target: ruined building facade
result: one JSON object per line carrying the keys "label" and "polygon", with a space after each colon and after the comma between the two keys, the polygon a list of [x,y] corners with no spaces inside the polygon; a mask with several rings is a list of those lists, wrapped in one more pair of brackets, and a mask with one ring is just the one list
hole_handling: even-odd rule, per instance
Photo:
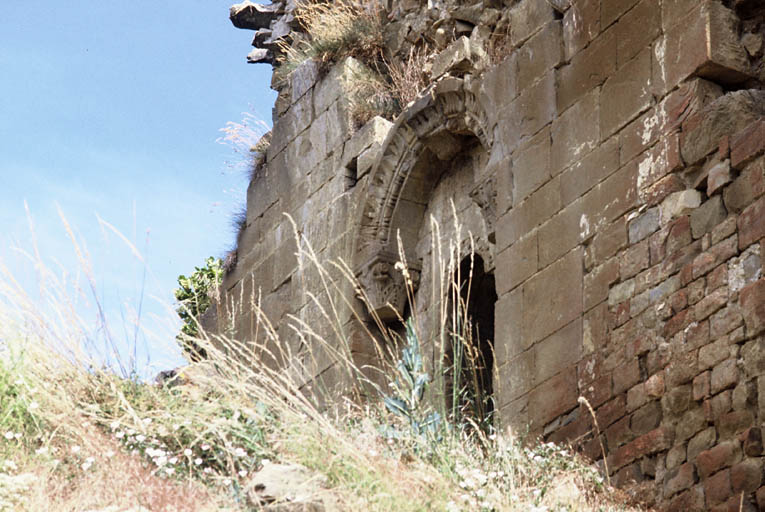
{"label": "ruined building facade", "polygon": [[[585,396],[595,411],[613,481],[638,486],[646,499],[673,510],[737,510],[743,493],[744,510],[765,509],[765,462],[762,441],[765,414],[765,66],[763,62],[764,7],[758,0],[518,0],[466,2],[406,0],[389,4],[386,42],[392,55],[405,55],[407,46],[424,36],[435,50],[430,85],[391,122],[377,116],[358,129],[352,122],[345,88],[359,63],[347,58],[322,74],[316,62],[304,62],[279,89],[270,146],[248,189],[247,221],[238,243],[236,263],[224,280],[224,310],[239,309],[231,329],[241,338],[255,337],[256,313],[247,305],[254,295],[284,341],[295,338],[286,319],[291,314],[327,337],[331,328],[311,296],[324,294],[321,281],[298,256],[292,221],[321,261],[343,259],[369,296],[369,308],[390,320],[388,303],[404,311],[407,300],[403,277],[396,269],[399,233],[417,290],[417,315],[425,339],[439,299],[431,291],[439,278],[432,237],[459,237],[461,258],[474,249],[483,280],[479,287],[484,327],[493,342],[493,387],[498,422],[556,442],[570,441],[595,461],[603,458],[590,416],[577,400]],[[272,62],[277,42],[296,30],[293,1],[267,5],[241,4],[232,9],[232,21],[241,28],[257,29],[251,61]],[[337,311],[358,360],[375,356],[349,305]],[[483,50],[486,35],[502,23],[508,28],[504,54],[494,63]],[[332,359],[315,356],[304,382],[334,379]],[[339,290],[353,301],[354,289],[348,283]],[[298,358],[302,341],[290,341]],[[437,221],[441,231],[434,235],[430,218]],[[454,231],[454,211],[463,229]]]}

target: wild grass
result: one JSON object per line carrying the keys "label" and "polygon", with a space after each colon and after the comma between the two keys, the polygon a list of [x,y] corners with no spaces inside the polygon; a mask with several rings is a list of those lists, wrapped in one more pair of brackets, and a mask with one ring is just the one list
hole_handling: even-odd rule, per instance
{"label": "wild grass", "polygon": [[[13,492],[0,491],[0,510],[83,510],[97,508],[143,506],[153,510],[246,510],[260,507],[251,485],[253,475],[269,463],[298,463],[326,478],[326,488],[318,498],[327,510],[550,510],[565,506],[570,510],[624,510],[606,488],[597,470],[575,457],[568,449],[550,444],[534,445],[512,432],[470,427],[454,412],[448,413],[444,396],[422,405],[443,412],[437,436],[423,437],[411,434],[402,418],[387,411],[382,398],[395,395],[393,388],[367,376],[371,374],[392,382],[393,370],[402,355],[395,347],[398,340],[369,337],[379,353],[379,366],[371,369],[356,364],[340,318],[355,306],[341,298],[353,274],[343,261],[321,262],[306,239],[298,237],[298,259],[304,272],[316,272],[322,291],[304,290],[326,323],[323,327],[290,316],[288,332],[270,323],[255,294],[247,300],[258,325],[255,339],[243,340],[201,331],[196,342],[205,349],[208,357],[181,370],[176,385],[159,386],[118,375],[89,353],[82,324],[72,320],[76,307],[66,282],[49,276],[37,295],[28,294],[5,272],[0,282],[0,481]],[[314,372],[322,360],[340,375],[341,389],[329,386],[306,387],[306,376]],[[440,305],[450,323],[439,327],[444,340],[454,343],[460,302],[444,300]],[[448,358],[440,356],[440,367],[421,369],[433,373],[423,396],[439,396],[438,388],[449,375]],[[435,256],[446,269],[459,260],[458,244],[452,244]],[[448,277],[437,282],[434,296],[460,295],[459,284],[449,292],[454,273],[447,272]],[[269,359],[291,362],[286,369],[255,362]],[[414,319],[409,341],[421,339]],[[393,330],[380,323],[377,329],[392,336]],[[44,260],[36,259],[33,265],[44,269]],[[449,344],[437,348],[443,356]],[[409,272],[403,260],[400,271]]]}
{"label": "wild grass", "polygon": [[338,62],[343,57],[353,57],[373,67],[382,59],[383,44],[383,12],[381,4],[376,0],[366,2],[359,0],[342,0],[335,2],[325,2],[318,0],[309,0],[302,3],[296,14],[297,19],[304,29],[306,37],[295,41],[292,45],[283,45],[282,50],[283,54],[278,70],[279,77],[285,78],[304,61],[311,59],[319,63],[325,70],[330,63]]}

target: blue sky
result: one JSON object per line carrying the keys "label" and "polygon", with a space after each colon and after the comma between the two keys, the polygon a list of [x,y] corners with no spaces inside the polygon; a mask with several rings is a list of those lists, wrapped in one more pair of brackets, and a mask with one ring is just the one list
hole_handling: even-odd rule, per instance
{"label": "blue sky", "polygon": [[70,270],[77,262],[56,210],[60,208],[90,252],[101,296],[117,325],[123,313],[139,303],[144,267],[122,240],[98,221],[99,217],[112,225],[141,250],[149,271],[144,292],[144,326],[158,335],[144,341],[139,365],[150,359],[153,366],[166,366],[179,361],[166,347],[175,327],[167,314],[178,274],[190,272],[209,255],[220,256],[233,244],[232,212],[244,204],[247,174],[234,150],[215,141],[228,121],[241,121],[245,111],[269,122],[275,94],[269,89],[270,66],[246,64],[252,33],[234,28],[228,20],[229,0],[173,0],[166,2],[135,0],[128,2],[48,2],[32,7],[24,2],[7,2],[0,23],[0,257],[29,288],[34,288],[33,273],[16,248],[29,249],[31,237],[23,202],[28,203],[42,253],[49,262],[57,261]]}

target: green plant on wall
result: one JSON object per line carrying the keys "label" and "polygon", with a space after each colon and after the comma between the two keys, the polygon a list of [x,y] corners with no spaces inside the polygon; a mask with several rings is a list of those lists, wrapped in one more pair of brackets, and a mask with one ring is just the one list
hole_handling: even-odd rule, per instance
{"label": "green plant on wall", "polygon": [[178,303],[177,312],[183,322],[180,333],[176,338],[186,356],[193,361],[197,361],[206,358],[206,352],[195,340],[199,340],[199,319],[211,304],[211,295],[221,283],[223,272],[223,263],[221,259],[208,256],[203,267],[195,267],[195,271],[188,276],[182,275],[178,277],[179,288],[174,290],[174,295]]}

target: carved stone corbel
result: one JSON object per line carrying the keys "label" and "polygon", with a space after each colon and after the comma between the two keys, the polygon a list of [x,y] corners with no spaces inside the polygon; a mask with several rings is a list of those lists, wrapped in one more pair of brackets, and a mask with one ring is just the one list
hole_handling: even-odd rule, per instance
{"label": "carved stone corbel", "polygon": [[400,268],[395,267],[399,260],[397,255],[388,251],[380,251],[373,256],[361,269],[358,275],[359,283],[366,294],[369,309],[384,322],[394,320],[402,316],[407,303],[407,288],[408,284],[415,292],[419,286],[420,272],[418,268],[407,268],[410,283],[406,283],[406,277]]}

